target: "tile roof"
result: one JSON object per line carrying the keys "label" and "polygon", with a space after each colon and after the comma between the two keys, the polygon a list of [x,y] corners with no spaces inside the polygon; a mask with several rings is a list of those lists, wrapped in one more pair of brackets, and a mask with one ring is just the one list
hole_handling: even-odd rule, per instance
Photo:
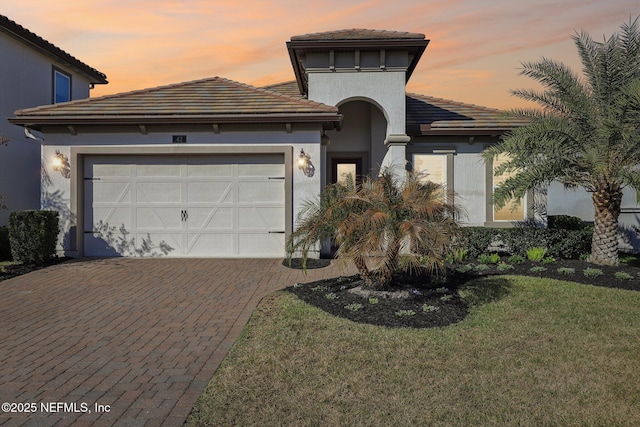
{"label": "tile roof", "polygon": [[19,40],[46,55],[52,57],[61,62],[67,65],[88,77],[90,82],[94,84],[104,84],[108,83],[106,75],[84,63],[61,49],[3,15],[0,15],[0,31],[9,35]]}
{"label": "tile roof", "polygon": [[408,135],[443,135],[466,134],[500,134],[516,126],[521,126],[527,123],[525,120],[508,117],[504,111],[475,105],[417,94],[408,93],[406,99],[406,130]]}
{"label": "tile roof", "polygon": [[294,97],[298,97],[303,99],[307,99],[300,93],[296,80],[280,83],[264,86],[261,88],[268,90],[280,93],[289,96]]}
{"label": "tile roof", "polygon": [[[408,93],[406,97],[406,133],[411,136],[428,135],[464,134],[483,133],[488,134],[501,133],[515,126],[524,125],[526,121],[506,117],[504,112],[500,110],[438,98],[418,94]],[[292,81],[264,87],[291,96],[301,97],[296,81]]]}
{"label": "tile roof", "polygon": [[305,34],[291,37],[291,41],[310,41],[333,40],[368,40],[411,39],[417,39],[424,40],[425,34],[404,32],[381,30],[376,30],[355,28],[353,29],[347,29],[323,32]]}
{"label": "tile roof", "polygon": [[299,122],[304,121],[316,122],[323,121],[339,123],[340,116],[336,107],[326,105],[268,90],[259,88],[218,77],[204,79],[118,94],[20,110],[15,112],[16,117],[9,120],[15,124],[67,122],[83,123],[90,119],[92,124],[102,121],[110,123],[114,122],[137,121],[142,124],[151,122],[192,123],[259,121]]}

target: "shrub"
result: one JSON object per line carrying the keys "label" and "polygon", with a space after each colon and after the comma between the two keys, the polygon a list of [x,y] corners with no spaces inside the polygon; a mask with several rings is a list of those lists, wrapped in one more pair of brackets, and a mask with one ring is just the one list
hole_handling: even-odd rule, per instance
{"label": "shrub", "polygon": [[556,260],[554,257],[550,256],[547,256],[542,259],[542,264],[551,264],[556,262]]}
{"label": "shrub", "polygon": [[513,255],[527,256],[527,249],[534,247],[548,247],[545,236],[547,231],[548,230],[531,226],[521,226],[508,229],[503,229],[500,235],[502,241],[505,245],[508,251]]}
{"label": "shrub", "polygon": [[456,263],[461,263],[466,259],[468,251],[465,249],[454,249],[447,255],[446,260],[449,264]]}
{"label": "shrub", "polygon": [[575,269],[573,268],[566,267],[562,267],[557,269],[557,272],[561,274],[570,275],[575,273]]}
{"label": "shrub", "polygon": [[12,260],[9,239],[9,230],[7,226],[0,226],[0,261]]}
{"label": "shrub", "polygon": [[445,256],[450,250],[453,242],[457,242],[458,227],[456,220],[460,214],[460,209],[442,198],[443,186],[430,182],[421,183],[416,176],[407,176],[405,180],[398,180],[390,170],[384,169],[377,179],[365,178],[358,186],[352,181],[345,184],[328,185],[318,201],[306,201],[299,215],[297,228],[287,241],[287,255],[289,259],[299,252],[304,260],[310,251],[319,243],[330,240],[337,245],[337,255],[341,260],[352,260],[367,288],[385,289],[390,284],[396,271],[411,273],[422,270],[438,273],[445,271]]}
{"label": "shrub", "polygon": [[460,265],[455,268],[455,271],[459,273],[465,273],[471,271],[473,268],[473,264],[463,264],[465,265]]}
{"label": "shrub", "polygon": [[556,257],[564,259],[579,259],[582,254],[591,252],[591,246],[593,231],[593,226],[587,226],[578,230],[571,230],[555,229],[547,230],[547,243],[549,250],[549,254]]}
{"label": "shrub", "polygon": [[581,253],[590,253],[593,227],[587,226],[578,230],[552,229],[547,229],[528,226],[522,226],[509,229],[503,229],[500,234],[500,238],[512,255],[516,255],[525,256],[527,249],[534,247],[543,247],[547,248],[548,254],[554,257],[564,259],[578,259]]}
{"label": "shrub", "polygon": [[492,253],[494,254],[481,254],[477,257],[477,261],[481,264],[497,264],[500,260],[500,256],[496,253]]}
{"label": "shrub", "polygon": [[354,303],[346,305],[345,304],[344,308],[351,311],[356,312],[363,308],[363,305],[359,303]]}
{"label": "shrub", "polygon": [[587,225],[587,223],[578,217],[566,215],[547,215],[547,227],[550,229],[577,230],[584,229]]}
{"label": "shrub", "polygon": [[42,263],[55,256],[57,239],[59,232],[59,213],[55,211],[47,211],[25,210],[10,213],[9,226],[9,238],[11,249],[11,253],[15,261],[26,263]]}
{"label": "shrub", "polygon": [[497,266],[497,270],[501,272],[502,272],[509,270],[513,270],[515,268],[514,265],[505,263],[501,263]]}
{"label": "shrub", "polygon": [[487,250],[496,237],[498,230],[484,227],[461,227],[460,231],[461,233],[461,246],[465,247],[467,251],[467,256],[474,258],[487,251]]}
{"label": "shrub", "polygon": [[542,266],[535,266],[530,268],[530,272],[542,272],[547,271],[547,268]]}
{"label": "shrub", "polygon": [[603,274],[602,270],[595,268],[588,268],[584,270],[583,273],[586,277],[597,277]]}
{"label": "shrub", "polygon": [[417,313],[413,310],[397,310],[399,311],[395,312],[395,315],[399,317],[406,317],[413,316]]}
{"label": "shrub", "polygon": [[476,266],[475,267],[476,271],[478,271],[480,272],[489,270],[491,268],[486,264],[480,264]]}
{"label": "shrub", "polygon": [[535,247],[528,249],[526,252],[527,258],[531,261],[535,262],[539,262],[543,259],[547,252],[546,248],[542,247]]}
{"label": "shrub", "polygon": [[511,265],[518,265],[524,263],[525,259],[525,258],[519,255],[512,255],[507,259],[507,263]]}
{"label": "shrub", "polygon": [[615,272],[614,275],[615,278],[623,280],[629,280],[633,278],[633,276],[628,273],[624,272]]}

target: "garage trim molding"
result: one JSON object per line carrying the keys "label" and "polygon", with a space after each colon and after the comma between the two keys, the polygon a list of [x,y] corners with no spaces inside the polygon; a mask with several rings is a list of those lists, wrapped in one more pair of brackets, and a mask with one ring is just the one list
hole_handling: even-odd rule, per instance
{"label": "garage trim molding", "polygon": [[84,226],[84,156],[108,155],[115,156],[150,155],[168,156],[173,155],[224,155],[261,154],[284,154],[285,170],[285,242],[289,237],[293,230],[293,146],[289,145],[277,146],[207,146],[171,145],[169,146],[72,146],[70,162],[71,166],[71,211],[76,220],[70,231],[71,240],[71,250],[77,250],[78,256],[84,256],[84,238],[83,234]]}

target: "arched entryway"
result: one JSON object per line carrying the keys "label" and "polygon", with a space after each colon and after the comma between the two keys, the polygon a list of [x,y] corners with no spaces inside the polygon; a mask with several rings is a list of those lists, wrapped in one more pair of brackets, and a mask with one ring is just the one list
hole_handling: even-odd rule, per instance
{"label": "arched entryway", "polygon": [[338,105],[339,111],[343,116],[342,131],[332,131],[327,133],[330,139],[330,144],[326,146],[326,157],[325,180],[327,184],[343,180],[348,173],[355,173],[356,177],[367,176],[377,176],[387,149],[384,142],[387,135],[387,120],[383,111],[372,102],[362,99],[357,99],[346,101]]}

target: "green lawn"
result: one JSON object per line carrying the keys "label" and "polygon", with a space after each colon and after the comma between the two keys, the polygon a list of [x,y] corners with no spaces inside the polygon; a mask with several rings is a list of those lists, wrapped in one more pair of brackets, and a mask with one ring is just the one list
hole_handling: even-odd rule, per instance
{"label": "green lawn", "polygon": [[216,373],[188,421],[188,425],[294,425],[298,426],[369,425],[457,425],[462,426],[503,425],[507,426],[578,425],[611,426],[638,425],[640,416],[640,293],[550,280],[516,276],[485,277],[468,284],[463,295],[473,306],[471,313],[462,323],[439,329],[390,329],[355,323],[334,317],[301,302],[284,291],[271,295],[260,304],[242,335]]}

